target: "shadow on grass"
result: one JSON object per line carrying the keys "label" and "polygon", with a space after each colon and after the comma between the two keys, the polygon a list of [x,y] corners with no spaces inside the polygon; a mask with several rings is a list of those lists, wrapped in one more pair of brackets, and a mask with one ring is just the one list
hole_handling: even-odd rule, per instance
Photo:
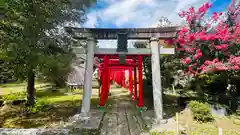
{"label": "shadow on grass", "polygon": [[[0,87],[22,87],[27,86],[27,83],[25,82],[15,81],[17,82],[11,82],[3,84],[0,84]],[[46,83],[42,82],[36,82],[35,85],[42,85],[38,88],[53,86],[52,85],[45,82]]]}
{"label": "shadow on grass", "polygon": [[[66,95],[64,91],[56,90],[58,91],[53,91],[51,90],[53,89],[50,88],[46,89],[36,90],[36,98],[39,99],[37,98],[52,97],[64,96]],[[19,92],[11,93],[3,95],[2,98],[3,96],[5,100],[16,100],[23,99],[25,98],[27,94],[26,91],[21,91]]]}
{"label": "shadow on grass", "polygon": [[0,84],[0,87],[21,87],[26,86],[26,84],[21,82],[10,82],[12,83]]}
{"label": "shadow on grass", "polygon": [[61,96],[65,95],[64,92],[58,91],[52,92],[52,90],[48,89],[50,90],[42,90],[36,91],[36,96],[37,98],[46,97],[52,97]]}
{"label": "shadow on grass", "polygon": [[177,101],[179,97],[178,96],[168,95],[164,95],[163,98],[163,105],[164,103],[163,107],[165,115],[163,116],[166,118],[170,118],[176,116],[176,113],[178,113],[184,110],[185,108],[185,107],[178,105]]}
{"label": "shadow on grass", "polygon": [[[1,108],[0,121],[0,127],[3,128],[35,128],[44,127],[51,128],[54,123],[58,123],[61,121],[68,121],[69,117],[70,117],[77,113],[80,113],[81,100],[77,100],[67,101],[56,102],[50,106],[52,107],[44,111],[44,109],[36,112],[37,113],[25,113],[26,108],[24,105],[18,106],[5,106],[5,108]],[[93,98],[92,100],[91,98],[91,106],[92,108],[96,108],[98,104],[98,100],[97,98]]]}

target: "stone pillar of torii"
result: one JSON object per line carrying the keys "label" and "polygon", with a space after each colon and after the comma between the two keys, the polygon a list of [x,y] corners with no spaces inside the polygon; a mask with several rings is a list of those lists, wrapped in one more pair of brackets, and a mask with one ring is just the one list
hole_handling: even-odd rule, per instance
{"label": "stone pillar of torii", "polygon": [[84,117],[89,117],[90,106],[91,102],[92,88],[93,71],[94,50],[96,46],[96,40],[94,38],[90,37],[89,36],[87,48],[86,63],[85,69],[84,82],[84,91],[82,101],[81,113],[82,113]]}

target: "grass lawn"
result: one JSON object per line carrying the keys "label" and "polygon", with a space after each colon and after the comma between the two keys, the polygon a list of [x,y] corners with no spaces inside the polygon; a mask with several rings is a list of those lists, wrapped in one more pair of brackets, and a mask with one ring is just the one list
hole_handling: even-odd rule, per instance
{"label": "grass lawn", "polygon": [[[186,130],[188,135],[218,135],[218,129],[219,127],[223,129],[223,134],[226,135],[240,135],[240,120],[237,121],[236,117],[240,118],[240,116],[233,115],[224,117],[220,117],[214,116],[214,121],[210,123],[200,123],[193,120],[193,117],[190,110],[189,109],[185,109],[177,104],[177,99],[179,95],[164,94],[163,101],[164,105],[163,106],[164,111],[166,114],[165,118],[172,118],[176,121],[176,112],[180,113],[179,114],[179,124]],[[156,132],[157,133],[153,133],[150,135],[166,135],[177,134],[173,132],[168,132],[160,134]]]}
{"label": "grass lawn", "polygon": [[[175,96],[169,95],[165,95],[164,100],[164,112],[167,114],[168,118],[172,118],[176,120],[176,119],[175,115],[177,111],[179,114],[179,125],[185,129],[187,134],[190,135],[218,135],[218,130],[219,126],[223,131],[223,135],[240,135],[240,120],[238,123],[234,122],[238,119],[235,118],[238,116],[233,115],[224,117],[220,117],[214,116],[214,121],[210,123],[200,123],[193,120],[193,117],[190,110],[188,109],[181,109],[176,103],[177,97]],[[149,134],[151,135],[176,135],[176,132],[167,132],[167,131],[163,133],[153,132]]]}
{"label": "grass lawn", "polygon": [[223,130],[223,134],[226,135],[240,135],[240,122],[236,123],[236,117],[240,117],[240,116],[233,115],[224,117],[222,117],[212,116],[214,117],[214,121],[210,123],[199,123],[193,120],[193,117],[191,112],[190,109],[186,108],[186,109],[183,108],[178,106],[177,102],[177,98],[178,96],[169,95],[165,95],[163,99],[164,99],[164,110],[168,115],[176,120],[176,112],[180,113],[179,114],[179,124],[187,130],[188,135],[218,135],[218,128],[222,128]]}
{"label": "grass lawn", "polygon": [[233,117],[235,116],[220,117],[214,116],[215,121],[208,123],[199,123],[193,120],[193,118],[190,110],[188,109],[184,109],[179,115],[179,123],[186,129],[188,134],[191,135],[218,135],[218,128],[222,128],[223,132],[224,135],[240,135],[240,123],[238,124],[237,124],[233,121],[237,120]]}
{"label": "grass lawn", "polygon": [[[36,106],[31,109],[31,112],[27,111],[27,107],[23,105],[5,105],[0,108],[0,127],[9,128],[24,128],[47,127],[53,127],[61,121],[65,121],[69,119],[69,117],[75,114],[79,111],[81,103],[82,94],[82,90],[75,92],[69,92],[65,89],[56,89],[58,90],[53,92],[51,89],[52,87],[48,84],[44,84],[38,83],[35,85],[36,91],[36,100],[37,98]],[[4,100],[23,99],[25,98],[26,85],[22,83],[16,84],[11,84],[1,85],[0,88],[1,93],[0,95]],[[95,106],[98,104],[98,100],[97,96],[92,96],[92,105]]]}
{"label": "grass lawn", "polygon": [[[3,95],[5,95],[15,93],[26,91],[26,83],[10,83],[6,84],[0,84],[0,96]],[[35,84],[35,88],[39,90],[39,89],[43,89],[47,86],[51,84],[48,84],[36,82]]]}

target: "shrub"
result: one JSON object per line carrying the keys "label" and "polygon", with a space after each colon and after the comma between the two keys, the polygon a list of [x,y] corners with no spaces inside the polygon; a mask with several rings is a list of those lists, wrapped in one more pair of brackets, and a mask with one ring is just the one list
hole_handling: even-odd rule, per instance
{"label": "shrub", "polygon": [[210,111],[210,109],[208,105],[208,104],[196,101],[190,101],[188,105],[192,112],[193,116],[193,117],[196,121],[203,122],[209,122],[213,120],[213,117]]}
{"label": "shrub", "polygon": [[200,95],[206,93],[204,94],[209,94],[215,97],[217,93],[217,95],[226,94],[227,85],[228,77],[225,72],[217,72],[215,73],[201,74],[195,77],[195,79],[191,81],[190,85],[190,89],[195,89]]}

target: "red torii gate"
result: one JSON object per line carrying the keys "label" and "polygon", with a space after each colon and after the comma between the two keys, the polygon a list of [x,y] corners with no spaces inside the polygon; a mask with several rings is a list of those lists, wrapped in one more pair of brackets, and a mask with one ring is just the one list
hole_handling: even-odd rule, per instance
{"label": "red torii gate", "polygon": [[137,58],[136,60],[128,59],[126,59],[126,64],[122,65],[118,62],[120,61],[114,57],[116,59],[111,59],[111,56],[107,55],[106,54],[103,58],[103,63],[100,64],[98,68],[99,74],[99,75],[102,74],[101,76],[102,84],[100,95],[100,99],[99,106],[104,106],[106,101],[107,100],[110,87],[110,81],[111,79],[115,81],[120,85],[126,88],[125,81],[125,71],[128,70],[129,72],[129,89],[131,95],[133,93],[132,88],[132,71],[134,71],[134,93],[133,98],[134,100],[137,99],[137,72],[136,68],[138,67],[138,71],[139,87],[139,95],[137,107],[143,107],[143,100],[142,81],[142,56],[140,55],[133,57],[130,58]]}
{"label": "red torii gate", "polygon": [[[117,66],[119,67],[110,67],[110,76],[111,80],[115,81],[116,83],[125,88],[127,88],[127,86],[126,86],[124,78],[126,78],[125,73],[126,69],[127,70],[129,74],[128,78],[129,77],[128,81],[129,80],[128,88],[131,95],[133,94],[132,85],[133,85],[132,81],[133,77],[132,79],[133,75],[132,77],[133,71],[133,67]],[[136,79],[138,78],[133,78]]]}

